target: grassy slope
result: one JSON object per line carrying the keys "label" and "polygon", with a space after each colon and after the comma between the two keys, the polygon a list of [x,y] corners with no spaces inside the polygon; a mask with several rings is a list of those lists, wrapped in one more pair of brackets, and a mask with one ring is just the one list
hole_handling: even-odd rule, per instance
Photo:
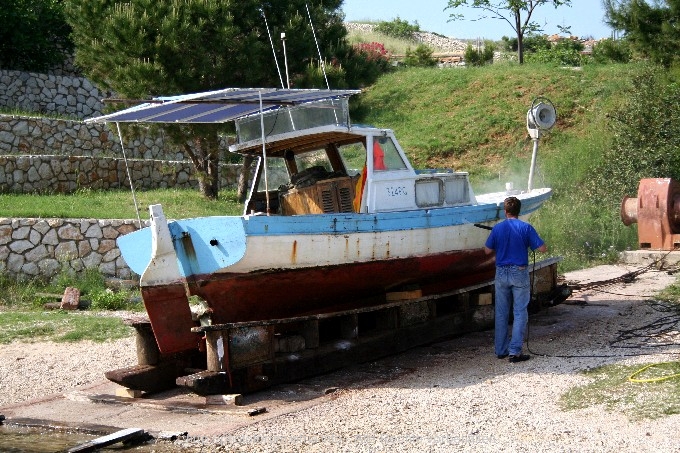
{"label": "grassy slope", "polygon": [[554,189],[554,197],[533,220],[552,247],[552,253],[565,257],[562,269],[570,269],[584,265],[586,261],[600,258],[611,259],[613,249],[622,249],[635,243],[635,229],[624,227],[618,219],[618,206],[596,207],[580,189],[588,179],[612,137],[607,127],[607,113],[623,105],[632,75],[641,69],[633,65],[588,66],[578,70],[545,66],[499,64],[490,67],[459,69],[413,69],[398,71],[382,78],[362,95],[355,112],[357,121],[394,129],[416,167],[450,167],[471,172],[475,190],[500,189],[510,180],[518,188],[526,188],[532,145],[525,128],[526,112],[536,96],[546,96],[554,103],[558,112],[558,123],[548,136],[542,138],[539,147],[538,170],[533,187],[549,186]]}

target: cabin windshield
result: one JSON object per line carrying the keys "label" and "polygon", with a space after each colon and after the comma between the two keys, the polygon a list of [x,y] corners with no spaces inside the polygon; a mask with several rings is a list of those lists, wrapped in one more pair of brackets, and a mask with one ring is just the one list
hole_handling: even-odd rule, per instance
{"label": "cabin windshield", "polygon": [[332,167],[325,149],[321,149],[301,154],[295,155],[295,159],[298,171],[302,171],[312,167],[323,167],[326,171],[330,172],[334,171]]}
{"label": "cabin windshield", "polygon": [[401,170],[408,169],[391,138],[380,136],[375,136],[373,139],[373,171],[386,171]]}

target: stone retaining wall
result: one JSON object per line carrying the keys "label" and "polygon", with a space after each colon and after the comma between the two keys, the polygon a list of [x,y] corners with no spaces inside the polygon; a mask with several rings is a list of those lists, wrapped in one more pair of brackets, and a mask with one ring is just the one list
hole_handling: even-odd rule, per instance
{"label": "stone retaining wall", "polygon": [[[133,277],[132,272],[125,263],[115,242],[119,236],[137,230],[137,220],[54,219],[26,219],[0,218],[0,272],[19,279],[34,277],[50,278],[62,272],[80,272],[86,269],[97,268],[104,276],[128,279]],[[147,221],[143,226],[149,226]]]}
{"label": "stone retaining wall", "polygon": [[101,100],[107,97],[111,97],[112,93],[101,91],[86,78],[7,70],[0,70],[0,106],[24,111],[71,116],[82,119],[101,115],[104,110],[104,106]]}
{"label": "stone retaining wall", "polygon": [[[8,115],[0,115],[0,154],[42,155],[123,157],[118,137],[106,124],[86,124],[80,121]],[[171,145],[161,136],[147,134],[141,137],[125,138],[125,153],[129,158],[175,160],[189,160],[179,147]]]}
{"label": "stone retaining wall", "polygon": [[[67,157],[63,156],[0,156],[0,193],[72,193],[80,189],[108,190],[113,189],[126,189],[130,187],[125,161],[121,159],[109,158],[97,158],[78,156]],[[189,162],[178,161],[128,159],[130,174],[136,190],[147,190],[161,188],[199,188],[193,165]],[[242,166],[235,164],[220,164],[220,188],[235,187]]]}

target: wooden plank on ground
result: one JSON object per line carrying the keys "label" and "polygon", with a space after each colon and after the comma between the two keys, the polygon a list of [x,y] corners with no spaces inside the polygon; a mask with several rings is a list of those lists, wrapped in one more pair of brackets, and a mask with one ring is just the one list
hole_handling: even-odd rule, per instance
{"label": "wooden plank on ground", "polygon": [[67,450],[68,453],[73,453],[92,452],[104,447],[139,437],[145,434],[144,429],[134,428],[127,428],[108,435],[97,438]]}

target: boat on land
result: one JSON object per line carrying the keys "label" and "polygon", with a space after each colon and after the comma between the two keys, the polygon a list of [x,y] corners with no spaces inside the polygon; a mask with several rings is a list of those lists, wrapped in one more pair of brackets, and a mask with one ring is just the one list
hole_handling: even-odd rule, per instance
{"label": "boat on land", "polygon": [[220,216],[167,220],[161,205],[149,206],[150,226],[118,238],[118,245],[128,266],[140,276],[141,293],[158,346],[163,355],[198,348],[201,335],[191,331],[198,324],[191,306],[196,300],[205,307],[203,323],[219,324],[269,320],[335,312],[384,304],[388,293],[417,289],[422,295],[446,293],[494,279],[494,258],[482,250],[491,226],[504,218],[503,200],[511,194],[522,200],[521,218],[527,219],[552,195],[549,188],[475,194],[466,171],[414,169],[392,130],[350,123],[348,99],[356,90],[227,89],[219,91],[163,98],[89,121],[98,122],[213,123],[236,122],[237,140],[229,151],[257,158],[250,191],[241,216]]}

